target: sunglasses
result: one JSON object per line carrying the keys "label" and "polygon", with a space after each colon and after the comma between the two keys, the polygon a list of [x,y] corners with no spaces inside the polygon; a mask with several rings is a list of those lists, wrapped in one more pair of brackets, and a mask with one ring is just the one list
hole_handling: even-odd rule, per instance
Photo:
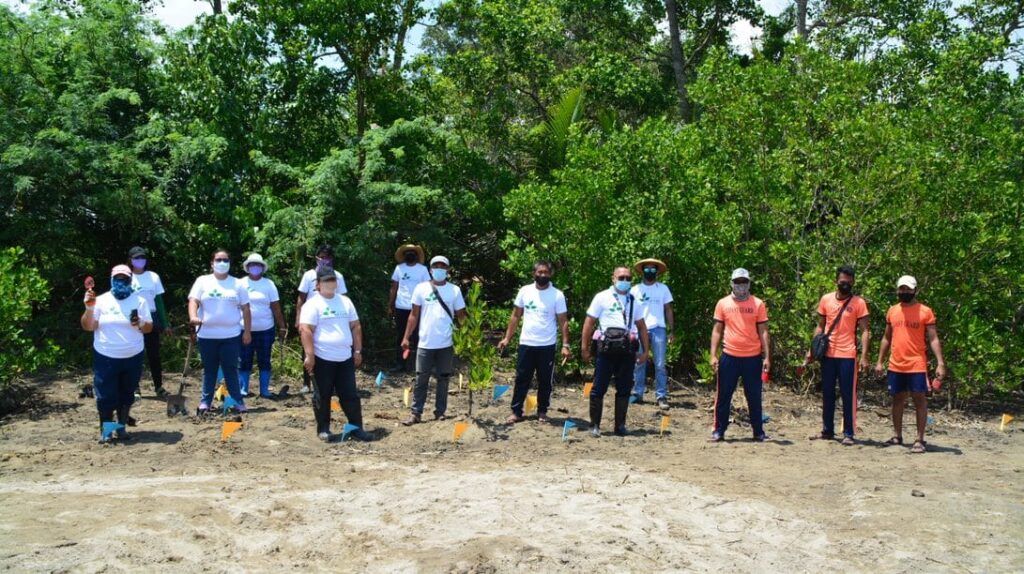
{"label": "sunglasses", "polygon": [[644,272],[647,273],[653,273],[657,272],[657,268],[653,267],[646,267],[648,268],[644,268]]}
{"label": "sunglasses", "polygon": [[618,276],[616,279],[620,281],[630,281],[632,280],[632,276]]}
{"label": "sunglasses", "polygon": [[230,259],[226,258],[215,258],[214,261],[220,263],[226,263],[230,262]]}

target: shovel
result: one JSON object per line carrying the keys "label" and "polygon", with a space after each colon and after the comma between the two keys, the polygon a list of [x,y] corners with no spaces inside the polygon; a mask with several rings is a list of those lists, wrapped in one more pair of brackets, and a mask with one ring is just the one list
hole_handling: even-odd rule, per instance
{"label": "shovel", "polygon": [[194,335],[189,337],[189,341],[180,384],[177,393],[167,397],[167,416],[172,417],[178,415],[186,415],[188,412],[186,408],[186,399],[183,395],[183,390],[185,386],[194,342]]}

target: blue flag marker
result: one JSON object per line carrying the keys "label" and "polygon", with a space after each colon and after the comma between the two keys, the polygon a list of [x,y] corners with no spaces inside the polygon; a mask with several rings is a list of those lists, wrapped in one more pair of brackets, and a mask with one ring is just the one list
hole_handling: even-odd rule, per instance
{"label": "blue flag marker", "polygon": [[346,423],[343,428],[341,439],[342,441],[346,440],[349,435],[354,431],[360,429],[360,427],[352,424]]}
{"label": "blue flag marker", "polygon": [[563,441],[567,440],[569,431],[577,426],[574,422],[570,420],[566,420],[563,430],[562,439]]}
{"label": "blue flag marker", "polygon": [[509,385],[496,385],[494,388],[492,400],[496,401],[506,392],[510,389]]}
{"label": "blue flag marker", "polygon": [[766,423],[770,421],[770,416],[766,414],[763,414],[762,417],[762,423]]}
{"label": "blue flag marker", "polygon": [[629,404],[634,404],[638,399],[639,398],[635,395],[631,394],[629,398]]}
{"label": "blue flag marker", "polygon": [[107,421],[109,422],[103,422],[102,427],[102,434],[103,438],[110,438],[113,433],[117,431],[125,430],[125,425],[123,424]]}
{"label": "blue flag marker", "polygon": [[376,385],[378,388],[382,387],[383,382],[385,378],[385,375],[384,371],[379,371],[379,372],[376,378]]}
{"label": "blue flag marker", "polygon": [[224,414],[227,414],[230,408],[236,407],[239,404],[229,395],[225,397],[223,404],[223,410]]}

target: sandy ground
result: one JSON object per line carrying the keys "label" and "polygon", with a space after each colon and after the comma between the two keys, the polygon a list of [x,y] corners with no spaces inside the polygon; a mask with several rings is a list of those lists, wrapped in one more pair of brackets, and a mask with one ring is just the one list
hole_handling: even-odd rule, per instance
{"label": "sandy ground", "polygon": [[[860,414],[860,445],[849,447],[806,439],[819,428],[820,406],[813,399],[774,389],[765,394],[773,443],[751,443],[741,396],[734,400],[736,423],[726,444],[707,444],[712,397],[708,389],[674,389],[669,432],[659,435],[660,412],[653,404],[633,405],[629,421],[635,436],[592,438],[583,431],[587,408],[580,386],[557,386],[550,426],[533,420],[511,427],[504,424],[510,397],[477,407],[474,420],[465,417],[467,397],[454,383],[449,412],[456,419],[405,428],[398,425],[407,379],[391,376],[379,390],[370,375],[360,375],[366,426],[380,437],[372,443],[322,443],[316,440],[307,396],[275,401],[252,400],[242,429],[222,443],[220,417],[167,419],[163,401],[147,396],[135,410],[139,421],[130,444],[98,446],[94,402],[76,397],[84,376],[39,383],[46,407],[3,421],[0,427],[0,569],[61,572],[318,570],[386,572],[512,572],[517,571],[658,572],[1024,572],[1024,430],[998,431],[997,419],[935,411],[927,455],[910,455],[908,448],[883,446],[891,431],[882,405],[865,403]],[[561,440],[565,417],[579,421],[581,431]],[[472,423],[457,445],[451,439],[456,421]],[[194,410],[199,390],[194,384],[185,391]]]}

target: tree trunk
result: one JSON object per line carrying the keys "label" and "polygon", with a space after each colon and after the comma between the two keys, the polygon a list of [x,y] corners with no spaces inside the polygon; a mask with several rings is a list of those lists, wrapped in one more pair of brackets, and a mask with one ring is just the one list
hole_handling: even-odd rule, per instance
{"label": "tree trunk", "polygon": [[413,26],[413,13],[417,5],[419,0],[405,0],[402,9],[402,18],[396,38],[392,66],[392,71],[396,73],[400,71],[403,63],[404,53],[404,45],[408,30]]}
{"label": "tree trunk", "polygon": [[802,39],[806,39],[808,35],[807,24],[807,18],[808,0],[795,0],[796,20],[796,28],[798,36]]}
{"label": "tree trunk", "polygon": [[219,15],[223,13],[222,0],[210,0],[212,7],[214,15]]}
{"label": "tree trunk", "polygon": [[671,59],[678,100],[678,111],[682,121],[689,122],[690,112],[684,62],[681,43],[677,9],[675,0],[664,0],[665,8],[669,24],[669,36],[671,48]]}

